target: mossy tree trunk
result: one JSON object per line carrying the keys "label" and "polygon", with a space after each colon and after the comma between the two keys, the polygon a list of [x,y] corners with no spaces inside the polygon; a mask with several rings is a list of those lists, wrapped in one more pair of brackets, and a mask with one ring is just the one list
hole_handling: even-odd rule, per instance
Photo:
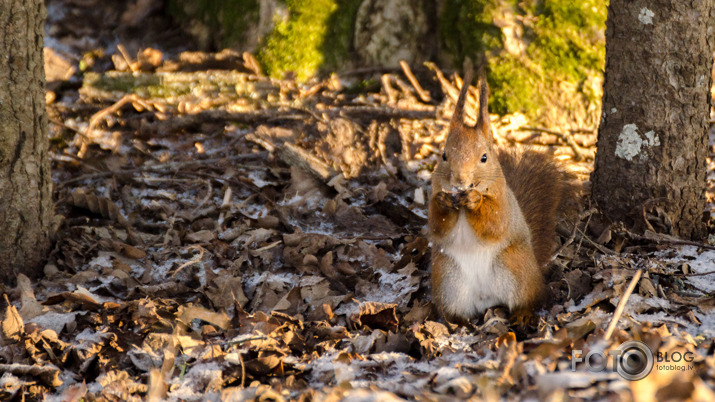
{"label": "mossy tree trunk", "polygon": [[46,132],[43,50],[44,20],[46,15],[43,0],[4,0],[0,6],[0,277],[4,282],[19,272],[31,275],[39,270],[49,248],[52,211],[51,177],[47,155],[48,143]]}
{"label": "mossy tree trunk", "polygon": [[606,34],[606,61],[602,118],[598,135],[598,149],[592,181],[592,196],[609,219],[623,222],[639,231],[648,229],[688,238],[702,238],[706,232],[705,216],[706,164],[713,44],[713,23],[715,16],[714,0],[696,0],[685,2],[678,0],[611,0],[608,10]]}

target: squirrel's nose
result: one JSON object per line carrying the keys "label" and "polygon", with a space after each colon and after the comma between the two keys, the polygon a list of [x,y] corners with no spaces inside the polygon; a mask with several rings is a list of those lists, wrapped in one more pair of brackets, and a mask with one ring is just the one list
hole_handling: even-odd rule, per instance
{"label": "squirrel's nose", "polygon": [[465,182],[453,182],[452,184],[451,182],[452,190],[453,191],[458,192],[462,192],[468,190],[469,186],[470,185],[463,183]]}
{"label": "squirrel's nose", "polygon": [[468,190],[471,184],[471,179],[469,175],[453,174],[451,180],[451,184],[454,191],[459,191],[459,192]]}

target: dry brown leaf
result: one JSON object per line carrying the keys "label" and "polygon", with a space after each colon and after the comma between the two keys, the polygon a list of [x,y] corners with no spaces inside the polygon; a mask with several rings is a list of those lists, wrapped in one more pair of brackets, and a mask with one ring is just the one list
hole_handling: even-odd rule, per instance
{"label": "dry brown leaf", "polygon": [[202,230],[195,232],[187,233],[185,237],[186,241],[194,243],[209,243],[214,240],[215,236],[214,232],[210,230]]}
{"label": "dry brown leaf", "polygon": [[202,307],[190,305],[188,306],[179,306],[176,316],[178,320],[189,327],[192,320],[197,319],[213,324],[224,330],[228,328],[230,324],[230,318],[224,313],[219,313],[210,311]]}
{"label": "dry brown leaf", "polygon": [[58,387],[64,383],[59,379],[60,369],[51,364],[41,365],[31,365],[14,363],[12,364],[0,364],[0,372],[5,372],[20,376],[26,376],[24,375],[35,377],[43,383],[52,388]]}
{"label": "dry brown leaf", "polygon": [[17,275],[17,287],[20,294],[21,303],[21,307],[19,311],[20,316],[26,321],[45,313],[48,309],[37,301],[32,287],[30,279],[21,273]]}
{"label": "dry brown leaf", "polygon": [[283,366],[283,362],[281,358],[273,353],[269,355],[245,361],[244,362],[247,370],[251,371],[254,375],[267,375],[273,373],[277,368],[279,369]]}
{"label": "dry brown leaf", "polygon": [[48,298],[41,304],[48,305],[53,305],[61,303],[65,303],[69,305],[79,305],[81,308],[93,311],[99,310],[102,306],[102,303],[95,299],[97,297],[84,289],[81,286],[79,290],[69,293],[63,293],[52,296]]}
{"label": "dry brown leaf", "polygon": [[221,272],[217,277],[212,280],[212,285],[205,291],[206,295],[211,301],[214,307],[219,308],[226,309],[233,305],[234,301],[238,303],[242,306],[245,306],[249,301],[243,290],[242,278],[234,276],[226,272]]}
{"label": "dry brown leaf", "polygon": [[125,256],[132,259],[141,259],[147,256],[146,252],[136,247],[124,243],[116,242],[119,248],[121,253]]}
{"label": "dry brown leaf", "polygon": [[396,312],[397,304],[391,304],[375,302],[363,302],[358,305],[358,312],[351,315],[350,319],[358,328],[364,325],[376,329],[383,329],[387,331],[397,331],[398,325],[399,323]]}
{"label": "dry brown leaf", "polygon": [[76,189],[72,192],[70,201],[75,207],[84,208],[105,218],[115,221],[121,225],[126,226],[127,222],[114,202],[107,198],[97,196],[90,191],[92,190],[81,189]]}
{"label": "dry brown leaf", "polygon": [[2,322],[2,338],[3,344],[15,343],[20,341],[24,332],[24,326],[22,318],[15,307],[9,303],[5,295],[5,300],[7,304]]}

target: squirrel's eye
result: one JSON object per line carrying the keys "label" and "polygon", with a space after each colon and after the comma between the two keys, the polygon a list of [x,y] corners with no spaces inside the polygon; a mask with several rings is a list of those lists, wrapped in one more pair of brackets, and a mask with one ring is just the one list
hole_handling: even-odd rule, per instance
{"label": "squirrel's eye", "polygon": [[447,157],[446,152],[443,152],[442,156],[442,160],[445,161],[447,161]]}
{"label": "squirrel's eye", "polygon": [[487,155],[486,153],[482,155],[481,159],[481,163],[486,163],[487,159]]}

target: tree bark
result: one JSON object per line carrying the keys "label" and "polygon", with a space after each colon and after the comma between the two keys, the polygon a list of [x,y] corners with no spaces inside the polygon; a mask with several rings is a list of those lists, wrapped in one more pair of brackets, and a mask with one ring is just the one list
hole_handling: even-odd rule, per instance
{"label": "tree bark", "polygon": [[606,61],[602,115],[598,136],[598,148],[592,180],[592,196],[605,215],[613,221],[621,221],[639,231],[649,229],[687,238],[702,238],[706,233],[706,163],[713,57],[715,9],[714,0],[611,0],[608,10],[606,34]]}
{"label": "tree bark", "polygon": [[50,246],[50,233],[53,210],[51,187],[52,183],[48,158],[48,140],[46,136],[45,85],[43,57],[43,35],[46,12],[42,0],[4,0],[0,6],[0,278],[5,282],[19,272],[34,274],[42,268],[42,263]]}

